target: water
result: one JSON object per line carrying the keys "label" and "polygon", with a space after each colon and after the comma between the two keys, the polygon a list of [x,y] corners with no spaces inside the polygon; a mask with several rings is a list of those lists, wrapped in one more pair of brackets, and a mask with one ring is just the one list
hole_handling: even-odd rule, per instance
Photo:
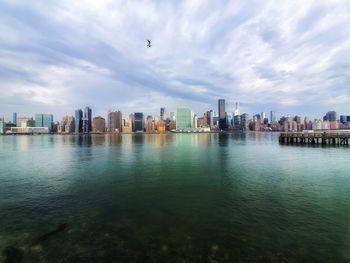
{"label": "water", "polygon": [[[349,147],[310,147],[278,145],[278,135],[265,133],[249,133],[245,134],[180,134],[152,135],[142,134],[75,136],[0,136],[0,251],[9,246],[14,246],[23,252],[23,262],[350,262],[350,176]],[[57,228],[62,223],[68,224],[68,228],[44,240],[35,244],[38,237]],[[1,254],[0,262],[6,259]]]}

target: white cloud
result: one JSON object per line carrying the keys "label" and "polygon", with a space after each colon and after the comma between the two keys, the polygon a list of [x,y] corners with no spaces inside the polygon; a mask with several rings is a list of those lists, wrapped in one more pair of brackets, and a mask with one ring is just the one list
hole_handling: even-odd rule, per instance
{"label": "white cloud", "polygon": [[[221,97],[232,103],[226,106],[233,109],[233,101],[241,101],[251,113],[276,108],[289,112],[297,107],[302,111],[319,116],[328,111],[330,106],[339,111],[346,111],[345,103],[349,101],[350,61],[347,57],[350,50],[350,7],[346,1],[295,1],[291,2],[273,1],[262,2],[258,1],[191,1],[169,2],[145,1],[93,1],[75,2],[67,1],[41,2],[4,1],[0,6],[0,89],[1,111],[9,115],[13,111],[19,111],[19,105],[14,103],[16,97],[28,98],[20,108],[22,112],[38,103],[43,111],[51,111],[60,116],[86,104],[93,106],[96,113],[103,115],[110,106],[126,113],[142,110],[147,114],[158,114],[158,107],[165,106],[173,110],[178,106],[189,106],[197,111],[199,115],[211,108],[216,109],[216,100]],[[146,48],[146,39],[151,39],[153,48]]]}

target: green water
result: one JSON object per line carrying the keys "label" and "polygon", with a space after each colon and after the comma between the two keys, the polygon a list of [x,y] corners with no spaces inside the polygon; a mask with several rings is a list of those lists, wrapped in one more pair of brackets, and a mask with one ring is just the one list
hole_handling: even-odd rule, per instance
{"label": "green water", "polygon": [[[258,133],[236,134],[98,135],[84,136],[0,136],[0,251],[9,246],[14,246],[24,253],[22,262],[290,262],[350,262],[350,147],[309,147],[278,145],[278,134]],[[69,224],[67,229],[33,245],[33,240],[55,229],[61,223]],[[0,262],[5,261],[5,255],[0,255]]]}

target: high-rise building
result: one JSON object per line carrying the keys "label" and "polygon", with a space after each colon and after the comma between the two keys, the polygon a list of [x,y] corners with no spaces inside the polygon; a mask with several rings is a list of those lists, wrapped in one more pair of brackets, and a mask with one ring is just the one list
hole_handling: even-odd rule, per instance
{"label": "high-rise building", "polygon": [[218,102],[219,121],[219,129],[224,130],[225,130],[227,126],[226,121],[225,103],[225,100],[223,99],[219,99]]}
{"label": "high-rise building", "polygon": [[122,130],[122,125],[123,127],[122,118],[122,113],[119,111],[115,111],[117,112],[109,112],[108,115],[108,131],[111,132],[116,132],[114,131],[121,132]]}
{"label": "high-rise building", "polygon": [[193,120],[192,121],[193,116],[193,112],[190,109],[186,108],[178,108],[176,112],[176,128],[177,130],[190,129],[192,128]]}
{"label": "high-rise building", "polygon": [[65,116],[61,119],[63,120],[58,124],[58,133],[65,133],[69,134],[75,132],[75,118],[72,116]]}
{"label": "high-rise building", "polygon": [[155,123],[152,117],[153,116],[148,115],[146,121],[146,126],[145,128],[146,132],[153,133],[155,130]]}
{"label": "high-rise building", "polygon": [[261,116],[260,114],[261,119],[260,119],[262,123],[266,117],[266,116],[265,112],[261,112]]}
{"label": "high-rise building", "polygon": [[270,114],[270,122],[271,124],[275,122],[276,122],[276,115],[275,111],[272,111],[271,109]]}
{"label": "high-rise building", "polygon": [[98,116],[93,118],[92,131],[95,133],[104,133],[105,131],[105,119],[100,116]]}
{"label": "high-rise building", "polygon": [[240,116],[240,129],[243,130],[248,130],[249,124],[249,115],[245,113],[241,115]]}
{"label": "high-rise building", "polygon": [[53,123],[53,115],[51,114],[36,114],[35,117],[35,127],[47,127],[49,130],[50,133],[52,131]]}
{"label": "high-rise building", "polygon": [[15,111],[13,114],[13,122],[12,120],[13,124],[17,125],[17,114]]}
{"label": "high-rise building", "polygon": [[136,132],[144,131],[144,117],[143,113],[139,112],[135,112],[134,115],[135,131]]}
{"label": "high-rise building", "polygon": [[87,107],[85,107],[83,117],[83,132],[86,133],[90,133],[92,130],[92,112],[91,108]]}
{"label": "high-rise building", "polygon": [[171,121],[175,121],[175,114],[176,113],[172,112],[170,114],[170,119]]}
{"label": "high-rise building", "polygon": [[160,119],[162,120],[166,120],[166,110],[163,106],[161,109],[160,107]]}
{"label": "high-rise building", "polygon": [[0,118],[0,134],[4,134],[5,132],[5,122],[4,118]]}
{"label": "high-rise building", "polygon": [[236,116],[240,115],[239,114],[239,104],[240,103],[236,102],[234,113],[233,115]]}
{"label": "high-rise building", "polygon": [[75,133],[82,133],[83,131],[83,113],[81,109],[75,111]]}
{"label": "high-rise building", "polygon": [[327,112],[323,119],[325,121],[337,121],[337,112],[335,111],[330,111],[328,112]]}

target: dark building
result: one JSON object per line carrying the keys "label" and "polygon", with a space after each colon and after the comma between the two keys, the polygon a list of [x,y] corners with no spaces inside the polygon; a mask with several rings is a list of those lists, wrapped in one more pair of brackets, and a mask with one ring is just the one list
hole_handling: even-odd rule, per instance
{"label": "dark building", "polygon": [[83,113],[81,109],[75,111],[75,133],[82,133],[83,131]]}
{"label": "dark building", "polygon": [[219,129],[221,130],[225,130],[227,127],[226,119],[225,104],[225,100],[223,99],[219,99],[218,102],[219,121]]}
{"label": "dark building", "polygon": [[134,117],[135,128],[135,132],[140,131],[144,131],[144,118],[143,113],[137,112],[135,112]]}
{"label": "dark building", "polygon": [[89,107],[85,107],[83,119],[83,132],[86,133],[90,133],[92,130],[92,112],[90,108]]}
{"label": "dark building", "polygon": [[340,117],[340,122],[343,124],[349,122],[350,122],[350,116],[342,115]]}
{"label": "dark building", "polygon": [[330,111],[328,112],[327,112],[323,119],[325,121],[337,121],[337,112],[335,111]]}
{"label": "dark building", "polygon": [[164,107],[160,108],[160,118],[161,120],[165,120],[166,118],[166,112]]}

